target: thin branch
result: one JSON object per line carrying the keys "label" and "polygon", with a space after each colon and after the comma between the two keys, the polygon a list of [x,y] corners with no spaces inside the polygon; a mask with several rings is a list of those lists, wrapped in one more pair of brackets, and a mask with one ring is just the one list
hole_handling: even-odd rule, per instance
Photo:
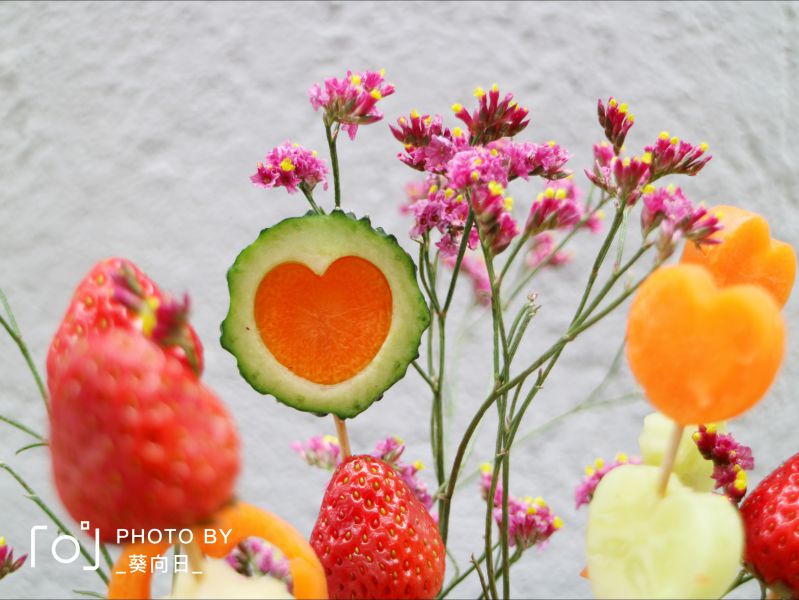
{"label": "thin branch", "polygon": [[[22,354],[34,378],[39,391],[48,413],[50,413],[50,406],[47,391],[42,379],[34,363],[27,347],[19,331],[0,315],[0,323],[6,330]],[[10,319],[13,321],[11,314],[9,314]]]}
{"label": "thin branch", "polygon": [[28,427],[11,418],[0,415],[0,421],[4,422],[20,430],[34,438],[40,441],[44,442],[45,438]]}
{"label": "thin branch", "polygon": [[413,360],[411,364],[417,372],[424,380],[430,387],[434,393],[436,389],[436,385],[432,378],[427,374],[419,364],[417,360]]}
{"label": "thin branch", "polygon": [[[19,474],[18,474],[6,463],[0,461],[0,467],[9,473],[22,487],[28,494],[26,497],[36,503],[40,508],[51,520],[62,533],[75,538],[81,553],[87,561],[89,565],[93,567],[95,562],[93,558],[80,541],[74,536],[70,530],[52,511]],[[109,581],[108,577],[102,568],[98,567],[96,571],[98,575],[103,581],[107,585]]]}
{"label": "thin branch", "polygon": [[49,445],[46,441],[44,442],[37,442],[24,446],[20,448],[16,451],[15,455],[18,455],[27,450],[39,447],[46,447]]}

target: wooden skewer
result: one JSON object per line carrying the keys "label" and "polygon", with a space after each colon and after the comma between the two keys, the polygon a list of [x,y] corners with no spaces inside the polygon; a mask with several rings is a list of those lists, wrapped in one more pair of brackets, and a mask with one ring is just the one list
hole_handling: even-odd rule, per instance
{"label": "wooden skewer", "polygon": [[669,443],[664,454],[658,481],[658,491],[661,496],[665,496],[667,489],[670,476],[673,469],[685,426],[675,423]]}
{"label": "wooden skewer", "polygon": [[346,425],[344,421],[338,417],[334,415],[334,420],[340,445],[342,452],[342,458],[346,459],[351,456],[351,452],[348,434]]}
{"label": "wooden skewer", "polygon": [[188,544],[181,545],[183,550],[187,556],[188,560],[188,567],[190,572],[198,581],[202,580],[204,574],[203,574],[202,570],[204,563],[204,556],[198,544],[194,539]]}

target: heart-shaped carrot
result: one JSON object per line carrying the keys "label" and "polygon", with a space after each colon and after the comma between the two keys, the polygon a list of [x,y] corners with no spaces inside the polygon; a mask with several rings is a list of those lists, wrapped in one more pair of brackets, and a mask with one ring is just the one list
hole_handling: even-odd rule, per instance
{"label": "heart-shaped carrot", "polygon": [[721,244],[705,244],[698,246],[692,243],[686,243],[681,259],[682,263],[698,264],[708,268],[719,286],[747,283],[760,285],[771,293],[781,307],[787,302],[795,279],[797,264],[797,258],[793,247],[787,243],[771,238],[769,225],[763,217],[737,207],[721,205],[713,208],[711,212],[718,213],[723,228],[713,236]]}
{"label": "heart-shaped carrot", "polygon": [[[209,523],[194,530],[194,539],[199,541],[198,547],[208,558],[217,559],[225,557],[239,542],[249,537],[260,538],[278,548],[288,560],[294,587],[294,597],[309,599],[327,598],[327,587],[325,573],[314,551],[302,535],[290,525],[278,517],[249,504],[238,502],[219,511]],[[115,564],[107,595],[108,599],[151,599],[151,582],[150,559],[165,553],[169,548],[169,544],[138,543],[126,546]],[[204,530],[210,528],[231,532],[225,541],[220,534],[214,543],[204,543]],[[147,567],[141,571],[128,571],[132,555],[144,556]],[[230,590],[231,594],[235,594],[236,590]]]}
{"label": "heart-shaped carrot", "polygon": [[320,384],[336,384],[356,376],[373,360],[387,337],[392,319],[392,293],[384,274],[370,262],[357,256],[345,256],[334,261],[323,274],[318,275],[305,265],[295,262],[283,263],[271,270],[262,280],[255,296],[254,315],[262,339],[273,356],[284,366],[301,377]]}
{"label": "heart-shaped carrot", "polygon": [[653,406],[682,425],[722,421],[744,412],[760,400],[772,383],[783,357],[785,342],[784,323],[778,306],[770,294],[757,285],[738,285],[719,289],[708,270],[694,265],[674,265],[659,269],[644,282],[634,298],[628,317],[627,354],[631,369]]}

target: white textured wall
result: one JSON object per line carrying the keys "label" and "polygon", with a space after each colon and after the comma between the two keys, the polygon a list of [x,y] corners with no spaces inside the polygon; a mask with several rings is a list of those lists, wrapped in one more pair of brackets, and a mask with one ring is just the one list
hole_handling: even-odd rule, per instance
{"label": "white textured wall", "polygon": [[[627,146],[638,149],[664,129],[711,146],[715,158],[700,177],[683,183],[690,196],[708,201],[736,203],[767,215],[778,238],[797,242],[799,85],[797,5],[779,3],[617,4],[228,3],[68,4],[0,3],[0,277],[39,365],[76,282],[97,259],[114,254],[130,257],[166,288],[192,292],[196,326],[207,347],[206,381],[228,402],[240,426],[246,455],[240,495],[279,513],[309,533],[327,477],[302,466],[289,449],[291,440],[331,430],[331,421],[296,412],[256,394],[237,374],[234,359],[218,346],[218,328],[227,308],[226,267],[262,228],[305,209],[301,197],[257,189],[247,181],[255,162],[270,148],[288,138],[323,150],[321,122],[305,98],[309,84],[352,69],[385,67],[398,92],[381,104],[390,119],[413,108],[447,114],[452,101],[470,101],[472,87],[497,82],[531,108],[533,121],[522,137],[536,141],[556,139],[572,151],[575,171],[589,164],[591,144],[601,136],[595,120],[595,99],[613,94],[629,102],[637,118]],[[579,576],[586,511],[573,512],[572,491],[587,461],[623,449],[633,451],[645,405],[641,402],[624,408],[583,415],[517,451],[511,493],[545,496],[567,523],[545,552],[531,552],[515,570],[513,588],[517,596],[569,597],[590,595],[588,585]],[[362,129],[356,142],[341,141],[344,205],[404,238],[409,223],[396,212],[410,171],[395,160],[396,144],[384,123]],[[571,346],[530,414],[530,427],[576,403],[600,380],[622,335],[623,311]],[[754,480],[796,449],[797,353],[793,340],[781,376],[767,398],[733,427],[754,449],[758,465]],[[408,441],[407,457],[430,461],[426,439],[429,398],[413,372],[350,426],[356,450],[368,450],[379,435],[398,434]],[[529,333],[528,357],[557,335],[587,274],[587,261],[598,239],[582,238],[574,265],[542,277],[536,286],[543,309]],[[466,334],[450,380],[458,379],[454,430],[458,435],[487,385],[486,319]],[[28,373],[10,341],[0,335],[0,412],[45,430],[44,414]],[[64,597],[74,588],[97,588],[94,577],[45,560],[42,569],[25,569],[0,583],[0,597]],[[0,472],[0,534],[24,550],[30,525],[47,522],[11,479]],[[13,456],[27,438],[4,426],[0,435],[0,458],[14,464],[47,500],[56,505],[44,450]],[[455,499],[453,547],[460,560],[481,548],[482,510],[474,487]],[[785,309],[791,335],[797,339],[799,301],[794,297]],[[514,190],[520,212],[538,189],[533,185]],[[608,397],[635,389],[625,374],[608,389]],[[494,442],[483,436],[477,458],[486,459]]]}

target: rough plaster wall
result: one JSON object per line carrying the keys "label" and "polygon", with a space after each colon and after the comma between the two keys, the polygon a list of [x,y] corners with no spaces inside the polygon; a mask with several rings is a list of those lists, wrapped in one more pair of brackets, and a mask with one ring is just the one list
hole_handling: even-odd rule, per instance
{"label": "rough plaster wall", "polygon": [[[683,182],[689,195],[712,202],[734,202],[767,215],[777,237],[797,243],[797,218],[798,26],[796,5],[780,3],[616,4],[220,3],[76,4],[0,3],[0,281],[17,310],[18,319],[39,365],[76,282],[99,257],[128,255],[167,288],[193,292],[194,321],[207,349],[206,381],[227,401],[240,425],[246,455],[240,495],[275,511],[309,533],[327,475],[302,467],[288,447],[292,440],[331,430],[331,422],[293,411],[255,393],[237,374],[234,361],[217,343],[219,324],[227,308],[226,267],[261,228],[305,209],[300,197],[256,189],[247,178],[264,151],[288,138],[322,150],[325,141],[319,118],[309,107],[304,93],[310,84],[351,69],[385,67],[398,92],[382,104],[390,119],[412,108],[447,114],[452,101],[469,101],[472,87],[497,82],[532,109],[533,123],[521,137],[538,141],[556,139],[574,153],[573,166],[579,174],[600,134],[595,118],[595,99],[613,94],[629,102],[638,118],[627,145],[638,149],[665,128],[690,140],[710,142],[715,158],[700,178]],[[545,496],[567,523],[544,553],[531,552],[514,571],[515,596],[586,597],[591,590],[580,576],[586,511],[574,512],[572,490],[587,461],[622,450],[634,451],[645,403],[582,415],[517,449],[511,493]],[[393,157],[398,148],[383,123],[362,129],[356,142],[342,141],[344,205],[405,239],[408,222],[396,212],[404,182],[413,174]],[[528,418],[530,429],[576,403],[601,379],[623,334],[622,310],[569,348]],[[758,463],[754,481],[796,449],[796,343],[792,340],[782,373],[766,400],[733,427],[754,448]],[[350,427],[355,449],[368,450],[379,436],[398,434],[408,442],[407,457],[430,460],[426,438],[429,401],[421,381],[412,373]],[[572,265],[541,277],[536,286],[543,309],[528,334],[527,359],[558,335],[574,305],[599,238],[582,237]],[[472,313],[451,323],[473,323],[453,357],[454,431],[458,436],[488,385],[487,316]],[[95,576],[52,562],[41,550],[36,571],[26,568],[0,584],[0,597],[64,597],[74,588],[97,588]],[[30,377],[9,339],[0,335],[0,412],[44,430],[47,426]],[[47,522],[9,477],[0,474],[0,531],[16,546],[26,549],[30,525]],[[27,439],[6,427],[0,435],[0,458],[14,464],[46,500],[57,506],[43,450],[13,456]],[[481,547],[482,509],[474,483],[455,500],[453,550],[461,562]],[[625,372],[605,392],[609,398],[635,389]],[[796,293],[785,310],[793,339],[799,334]],[[520,212],[538,189],[535,184],[514,190]],[[484,434],[471,465],[488,458],[493,441]]]}

